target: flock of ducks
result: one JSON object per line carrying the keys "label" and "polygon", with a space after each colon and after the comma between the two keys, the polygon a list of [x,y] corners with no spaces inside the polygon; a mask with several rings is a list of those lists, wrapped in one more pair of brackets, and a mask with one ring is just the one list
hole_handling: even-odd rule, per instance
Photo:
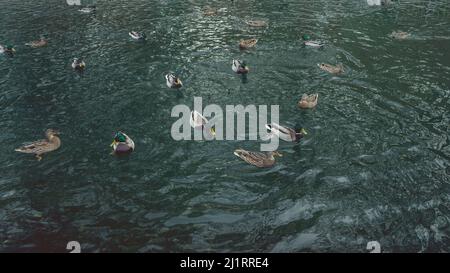
{"label": "flock of ducks", "polygon": [[[34,154],[39,161],[42,159],[42,155],[56,150],[61,146],[61,142],[58,131],[53,129],[47,129],[45,133],[46,139],[44,139],[25,144],[14,151],[29,154]],[[272,167],[275,163],[275,156],[282,157],[281,153],[277,151],[269,152],[261,152],[249,151],[242,149],[236,149],[234,154],[246,162],[257,167]],[[270,137],[276,137],[288,142],[298,142],[308,133],[302,128],[298,129],[294,129],[274,123],[265,125]],[[135,149],[135,144],[133,140],[123,132],[118,131],[114,136],[111,146],[114,154],[118,155],[132,153]],[[317,106],[318,100],[318,94],[303,94],[298,103],[298,107],[305,109],[311,109]],[[197,129],[204,130],[208,122],[206,118],[196,111],[192,111],[190,117],[190,124],[192,128]],[[249,73],[249,68],[245,61],[236,59],[232,61],[232,71],[238,74],[245,74]],[[342,64],[333,65],[325,63],[319,63],[318,67],[327,72],[333,74],[339,74],[344,73],[344,68]],[[183,85],[182,81],[172,73],[168,73],[165,77],[166,81],[166,85],[170,88],[181,88]],[[303,45],[307,47],[321,48],[325,45],[323,42],[311,40],[310,35],[302,35]],[[239,48],[243,50],[249,49],[255,47],[258,41],[256,38],[245,40],[239,40]],[[39,39],[25,44],[35,49],[49,45],[47,40],[42,37]],[[78,71],[82,71],[86,68],[86,64],[82,58],[74,58],[72,64],[72,68]],[[146,39],[145,33],[136,31],[130,31],[129,35],[133,40],[142,41]],[[12,55],[16,52],[12,45],[0,45],[0,54],[7,54]],[[252,20],[245,23],[252,27],[268,27],[267,21],[259,20]],[[411,35],[402,31],[391,33],[390,37],[397,39],[406,39]],[[210,16],[217,15],[218,10],[206,7],[202,13],[206,16]],[[95,11],[95,7],[88,7],[79,10],[80,12],[89,13]],[[215,132],[215,128],[210,128],[209,133],[214,136]]]}

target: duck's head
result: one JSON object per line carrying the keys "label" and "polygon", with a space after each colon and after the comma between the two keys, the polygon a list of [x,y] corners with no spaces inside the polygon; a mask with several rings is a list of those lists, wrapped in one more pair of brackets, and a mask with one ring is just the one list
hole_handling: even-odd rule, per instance
{"label": "duck's head", "polygon": [[114,137],[114,141],[119,142],[126,142],[126,137],[123,133],[119,131],[119,132],[116,133]]}
{"label": "duck's head", "polygon": [[296,132],[296,136],[297,134],[298,139],[300,139],[307,135],[308,134],[306,130],[304,128],[300,128],[300,129],[295,130]]}
{"label": "duck's head", "polygon": [[114,136],[113,143],[112,141],[111,146],[113,146],[119,143],[127,142],[126,141],[126,137],[123,133],[119,131],[120,132],[116,132]]}
{"label": "duck's head", "polygon": [[240,72],[246,74],[244,73],[248,73],[249,69],[249,68],[246,63],[247,62],[243,61],[241,62],[240,63],[239,68]]}
{"label": "duck's head", "polygon": [[8,51],[15,53],[17,51],[15,50],[13,45],[6,45],[5,49]]}
{"label": "duck's head", "polygon": [[73,63],[74,61],[74,64],[78,67],[76,68],[83,69],[85,68],[85,64],[82,58],[74,58]]}
{"label": "duck's head", "polygon": [[272,156],[276,156],[281,157],[283,156],[282,153],[281,153],[278,151],[274,151],[270,153],[272,153]]}
{"label": "duck's head", "polygon": [[214,126],[210,128],[210,131],[211,135],[215,136],[216,135],[216,131]]}
{"label": "duck's head", "polygon": [[303,36],[302,34],[302,38],[305,42],[306,41],[310,40],[310,36],[308,34],[304,34]]}
{"label": "duck's head", "polygon": [[181,80],[173,74],[170,73],[166,75],[166,80],[172,85],[177,86],[181,86],[182,84]]}
{"label": "duck's head", "polygon": [[59,131],[55,129],[47,129],[45,133],[48,138],[52,138],[52,137],[60,135],[60,131]]}

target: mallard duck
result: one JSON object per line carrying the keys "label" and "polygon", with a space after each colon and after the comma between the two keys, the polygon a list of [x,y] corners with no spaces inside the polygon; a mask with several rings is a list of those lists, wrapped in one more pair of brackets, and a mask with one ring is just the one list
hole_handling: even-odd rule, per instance
{"label": "mallard duck", "polygon": [[145,40],[146,36],[145,33],[141,32],[134,31],[130,31],[129,34],[129,36],[136,40]]}
{"label": "mallard duck", "polygon": [[74,58],[73,62],[72,63],[72,68],[76,70],[80,70],[80,71],[85,69],[86,65],[84,61],[80,58]]}
{"label": "mallard duck", "polygon": [[241,40],[239,43],[239,47],[242,49],[246,49],[251,48],[255,46],[258,40],[256,39],[250,39],[246,40]]}
{"label": "mallard duck", "polygon": [[389,36],[392,38],[399,40],[403,40],[409,38],[410,36],[410,34],[406,32],[400,31],[393,31]]}
{"label": "mallard duck", "polygon": [[265,21],[261,20],[248,20],[250,21],[246,21],[246,24],[252,27],[266,27],[267,25],[267,23]]}
{"label": "mallard duck", "polygon": [[25,145],[14,150],[22,153],[35,154],[39,162],[42,158],[42,155],[49,152],[56,150],[61,146],[61,141],[59,137],[58,138],[59,132],[57,131],[52,129],[48,129],[45,133],[47,139],[39,140]]}
{"label": "mallard duck", "polygon": [[212,16],[217,15],[218,11],[218,10],[209,6],[206,6],[203,10],[203,15],[206,16]]}
{"label": "mallard duck", "polygon": [[307,94],[303,94],[301,99],[298,103],[298,105],[300,108],[309,109],[313,108],[317,105],[318,99],[318,94],[313,94],[309,95]]}
{"label": "mallard duck", "polygon": [[[209,122],[205,117],[196,111],[194,110],[195,111],[191,111],[190,118],[190,124],[192,128],[197,129],[204,129],[206,124]],[[212,126],[212,128],[210,128],[210,133],[213,135],[215,135],[215,130]]]}
{"label": "mallard duck", "polygon": [[393,2],[390,0],[367,0],[368,5],[370,6],[374,6],[374,5],[378,6],[383,5],[389,5]]}
{"label": "mallard duck", "polygon": [[306,46],[313,47],[317,47],[319,48],[324,46],[324,43],[319,41],[305,41],[303,44]]}
{"label": "mallard duck", "polygon": [[203,128],[208,122],[208,120],[202,115],[196,111],[194,110],[195,111],[191,111],[190,118],[190,124],[192,128]]}
{"label": "mallard duck", "polygon": [[6,53],[9,54],[14,54],[16,51],[12,45],[5,45],[7,46],[0,45],[0,54]]}
{"label": "mallard duck", "polygon": [[307,133],[305,129],[303,128],[296,130],[293,129],[288,127],[285,127],[275,123],[270,123],[272,124],[266,124],[266,127],[269,131],[271,135],[275,135],[279,137],[281,139],[288,142],[299,142]]}
{"label": "mallard duck", "polygon": [[320,63],[319,65],[318,63],[319,68],[332,74],[339,74],[344,72],[344,68],[342,64],[339,64],[335,66],[328,64],[324,63]]}
{"label": "mallard duck", "polygon": [[120,131],[115,134],[112,144],[111,142],[111,146],[113,149],[113,153],[116,154],[124,154],[133,152],[135,148],[135,144],[133,140],[124,133]]}
{"label": "mallard duck", "polygon": [[249,72],[249,68],[244,61],[238,60],[233,60],[232,63],[232,70],[236,73],[241,74],[245,74]]}
{"label": "mallard duck", "polygon": [[320,41],[312,41],[309,35],[305,34],[301,36],[304,41],[303,44],[304,46],[317,47],[323,47],[324,45],[324,43]]}
{"label": "mallard duck", "polygon": [[182,87],[182,83],[180,79],[172,74],[170,73],[165,76],[166,80],[166,83],[169,88],[178,88]]}
{"label": "mallard duck", "polygon": [[267,152],[257,152],[247,151],[243,149],[238,149],[234,151],[234,154],[243,160],[252,165],[259,167],[272,167],[275,163],[275,157],[273,156],[277,156],[281,157],[283,155],[277,151]]}
{"label": "mallard duck", "polygon": [[91,13],[95,11],[96,9],[96,7],[94,6],[90,7],[87,7],[79,9],[79,12],[86,13]]}
{"label": "mallard duck", "polygon": [[44,38],[40,38],[40,40],[31,41],[31,42],[25,44],[28,46],[33,47],[31,48],[36,48],[43,47],[48,45],[48,41]]}

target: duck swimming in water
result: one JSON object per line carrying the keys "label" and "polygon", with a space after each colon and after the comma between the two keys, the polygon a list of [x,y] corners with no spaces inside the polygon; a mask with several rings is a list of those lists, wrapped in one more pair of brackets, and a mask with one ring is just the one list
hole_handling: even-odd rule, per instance
{"label": "duck swimming in water", "polygon": [[145,40],[146,36],[145,33],[141,32],[134,31],[130,31],[129,34],[129,36],[136,40]]}
{"label": "duck swimming in water", "polygon": [[212,16],[217,15],[218,11],[218,10],[209,6],[206,6],[203,10],[203,15],[206,16]]}
{"label": "duck swimming in water", "polygon": [[246,63],[240,60],[233,60],[232,65],[232,69],[235,73],[242,74],[247,74],[249,72],[249,68],[246,64]]}
{"label": "duck swimming in water", "polygon": [[41,40],[37,40],[24,44],[33,48],[37,48],[46,46],[48,45],[48,41],[46,39],[42,38],[39,39]]}
{"label": "duck swimming in water", "polygon": [[166,83],[169,88],[178,88],[182,87],[182,83],[180,79],[172,74],[170,73],[165,76],[166,80]]}
{"label": "duck swimming in water", "polygon": [[[196,111],[194,110],[195,111],[191,111],[190,118],[190,126],[195,129],[204,129],[206,125],[209,121],[202,115]],[[210,133],[213,135],[215,135],[215,130],[214,128],[210,128]]]}
{"label": "duck swimming in water", "polygon": [[267,152],[257,152],[247,151],[243,149],[238,149],[234,151],[234,154],[246,162],[252,165],[263,168],[264,167],[272,167],[275,163],[275,157],[273,156],[277,156],[281,157],[283,155],[277,151]]}
{"label": "duck swimming in water", "polygon": [[7,53],[5,54],[9,54],[11,55],[15,53],[16,51],[12,45],[8,45],[4,46],[0,45],[0,54]]}
{"label": "duck swimming in water", "polygon": [[239,43],[240,50],[241,49],[247,49],[251,48],[255,46],[258,40],[256,39],[250,39],[246,40],[241,40]]}
{"label": "duck swimming in water", "polygon": [[266,27],[268,25],[265,21],[261,20],[248,20],[250,21],[246,21],[246,23],[248,26],[255,27]]}
{"label": "duck swimming in water", "polygon": [[298,103],[298,105],[300,108],[309,109],[313,108],[317,105],[318,101],[318,94],[313,94],[309,95],[307,94],[303,94],[301,99]]}
{"label": "duck swimming in water", "polygon": [[120,131],[115,134],[112,144],[111,142],[111,146],[113,149],[113,153],[116,154],[120,155],[121,154],[125,154],[133,152],[135,148],[135,144],[133,140],[124,133]]}
{"label": "duck swimming in water", "polygon": [[371,6],[375,6],[373,5],[378,6],[383,5],[383,6],[392,4],[392,0],[367,0],[368,5]]}
{"label": "duck swimming in water", "polygon": [[269,131],[271,135],[275,135],[279,137],[281,139],[288,142],[299,142],[307,133],[305,129],[303,128],[296,130],[293,129],[288,127],[285,127],[275,123],[270,123],[272,124],[266,124],[266,127]]}
{"label": "duck swimming in water", "polygon": [[320,48],[324,46],[324,43],[319,41],[314,41],[310,40],[310,36],[306,34],[302,36],[303,41],[304,39],[303,45],[306,46]]}
{"label": "duck swimming in water", "polygon": [[335,66],[328,64],[324,63],[320,63],[319,65],[318,63],[319,68],[332,74],[339,74],[344,72],[344,68],[342,64],[339,64]]}
{"label": "duck swimming in water", "polygon": [[80,58],[74,58],[74,59],[71,66],[72,66],[73,69],[81,71],[85,69],[86,65],[84,61]]}
{"label": "duck swimming in water", "polygon": [[393,31],[389,36],[389,37],[399,40],[404,40],[410,37],[410,34],[406,32],[400,31]]}
{"label": "duck swimming in water", "polygon": [[80,9],[79,8],[79,12],[86,13],[91,13],[95,11],[96,10],[96,6],[90,6],[92,7],[87,7]]}
{"label": "duck swimming in water", "polygon": [[52,129],[48,129],[45,134],[47,139],[35,141],[31,143],[15,149],[15,151],[23,153],[34,154],[35,154],[39,162],[42,158],[42,155],[49,152],[56,150],[61,146],[61,141],[59,137],[58,138],[59,132],[57,131]]}
{"label": "duck swimming in water", "polygon": [[323,42],[315,41],[305,41],[303,44],[306,46],[320,48],[324,46],[324,43]]}

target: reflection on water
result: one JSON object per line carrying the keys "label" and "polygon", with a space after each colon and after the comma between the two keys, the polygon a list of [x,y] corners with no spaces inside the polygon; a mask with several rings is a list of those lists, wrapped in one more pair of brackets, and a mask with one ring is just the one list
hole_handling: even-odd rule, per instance
{"label": "reflection on water", "polygon": [[[450,115],[450,15],[447,1],[396,1],[388,6],[369,6],[366,1],[179,1],[96,1],[96,13],[79,13],[80,6],[70,6],[64,1],[0,1],[0,44],[14,44],[17,52],[13,58],[0,55],[0,141],[0,251],[65,251],[66,242],[78,240],[84,252],[261,251],[267,252],[306,251],[366,251],[367,241],[380,241],[382,251],[449,251]],[[170,138],[171,108],[178,104],[192,105],[194,96],[202,96],[204,105],[215,103],[219,105],[279,104],[282,123],[293,127],[300,124],[310,132],[301,144],[281,143],[280,149],[284,155],[272,169],[257,169],[242,162],[231,153],[236,148],[256,150],[260,144],[254,141],[176,142]],[[14,148],[41,135],[46,127],[62,130],[62,147],[38,162],[32,157],[14,153]],[[137,151],[128,157],[116,158],[110,155],[111,134],[122,129],[135,140]],[[231,59],[245,59],[252,69],[244,82],[231,71]],[[319,105],[311,110],[298,109],[297,103],[303,93],[320,93]],[[166,88],[164,76],[170,70],[183,79],[184,88],[178,91]],[[345,74],[332,75],[316,67],[320,62],[345,65]],[[302,34],[327,43],[322,50],[302,47]],[[73,57],[83,57],[88,69],[81,75],[73,72],[70,66]],[[256,49],[239,51],[238,40],[258,37]],[[132,41],[127,32],[134,29],[146,32],[147,40],[142,43]],[[24,45],[42,36],[49,40],[48,46],[36,50]],[[395,30],[410,33],[410,39],[398,40],[388,36]],[[257,28],[246,25],[247,20],[265,20],[270,27]],[[207,5],[218,11],[216,15],[206,16],[202,13]]]}

